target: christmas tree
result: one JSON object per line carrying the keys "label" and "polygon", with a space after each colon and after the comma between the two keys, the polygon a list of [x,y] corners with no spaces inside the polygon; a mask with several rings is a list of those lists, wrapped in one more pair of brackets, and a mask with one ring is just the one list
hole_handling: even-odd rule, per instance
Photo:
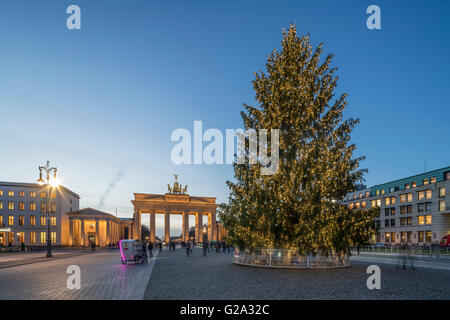
{"label": "christmas tree", "polygon": [[280,51],[275,49],[269,56],[266,65],[266,71],[256,72],[253,84],[256,95],[257,107],[246,105],[241,113],[245,129],[267,129],[270,138],[270,129],[279,129],[279,169],[274,175],[261,175],[261,164],[248,164],[249,152],[246,150],[246,164],[234,164],[235,182],[227,181],[230,191],[229,203],[220,207],[220,215],[229,234],[229,241],[241,248],[280,248],[296,250],[301,253],[315,253],[332,250],[345,251],[349,245],[365,245],[375,233],[375,219],[379,209],[375,208],[355,212],[340,202],[348,192],[353,190],[356,184],[364,180],[365,169],[358,169],[362,157],[354,158],[355,145],[350,143],[350,135],[358,119],[343,119],[343,112],[347,103],[345,94],[335,98],[335,94],[338,78],[335,74],[337,69],[330,66],[333,58],[331,53],[321,61],[323,43],[313,50],[309,36],[298,36],[295,25],[291,25],[288,30],[284,30]]}

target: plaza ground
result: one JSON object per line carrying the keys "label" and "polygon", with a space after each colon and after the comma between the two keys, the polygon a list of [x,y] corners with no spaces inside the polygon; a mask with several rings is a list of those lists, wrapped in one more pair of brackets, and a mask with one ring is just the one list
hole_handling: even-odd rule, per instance
{"label": "plaza ground", "polygon": [[[121,265],[119,252],[106,250],[53,260],[0,269],[0,299],[148,299],[152,300],[169,299],[195,300],[204,299],[238,300],[243,299],[399,299],[450,299],[450,260],[426,258],[415,259],[416,270],[402,270],[396,268],[397,258],[365,254],[352,257],[352,267],[341,269],[291,270],[244,267],[232,264],[233,253],[221,253],[211,252],[204,258],[201,249],[194,249],[192,256],[186,257],[184,250],[178,249],[174,252],[164,251],[156,258],[151,259],[149,264],[137,265]],[[381,269],[381,290],[369,290],[366,286],[367,275],[366,270],[370,264],[378,264]],[[69,265],[78,265],[81,270],[81,289],[67,289],[67,277],[66,270]]]}

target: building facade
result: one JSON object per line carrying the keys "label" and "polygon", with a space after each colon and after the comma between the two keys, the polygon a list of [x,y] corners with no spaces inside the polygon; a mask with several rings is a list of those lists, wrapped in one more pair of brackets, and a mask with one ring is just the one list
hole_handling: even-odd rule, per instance
{"label": "building facade", "polygon": [[365,208],[378,207],[380,212],[376,220],[378,231],[374,242],[390,245],[400,245],[404,244],[415,245],[429,245],[438,244],[445,235],[450,234],[450,167],[446,167],[413,176],[358,190],[348,194],[343,201],[349,208],[360,210]]}
{"label": "building facade", "polygon": [[79,209],[79,195],[64,187],[50,188],[50,204],[48,207],[48,201],[49,189],[45,186],[29,183],[0,182],[0,245],[6,246],[10,244],[15,245],[23,243],[27,245],[45,245],[47,242],[47,232],[48,228],[47,223],[50,222],[51,240],[56,245],[68,244],[69,240],[69,221],[67,213]]}

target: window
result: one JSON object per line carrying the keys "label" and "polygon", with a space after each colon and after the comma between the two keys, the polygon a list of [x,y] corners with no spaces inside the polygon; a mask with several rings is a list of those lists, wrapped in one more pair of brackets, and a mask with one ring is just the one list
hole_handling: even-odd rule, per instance
{"label": "window", "polygon": [[392,209],[391,207],[391,215],[395,215],[396,210],[394,206]]}
{"label": "window", "polygon": [[386,219],[385,222],[385,227],[389,227],[389,219]]}
{"label": "window", "polygon": [[429,184],[429,180],[427,179],[423,179],[423,185],[428,185]]}
{"label": "window", "polygon": [[8,196],[13,197],[14,195],[14,191],[8,191]]}
{"label": "window", "polygon": [[36,209],[36,203],[32,202],[30,202],[30,211],[35,211]]}
{"label": "window", "polygon": [[406,224],[406,218],[400,218],[400,226],[405,226]]}
{"label": "window", "polygon": [[56,217],[51,217],[51,226],[56,226]]}
{"label": "window", "polygon": [[19,210],[25,210],[25,207],[24,202],[19,202]]}
{"label": "window", "polygon": [[446,191],[445,187],[441,187],[440,189],[439,187],[439,197],[445,197],[446,193]]}
{"label": "window", "polygon": [[40,195],[41,198],[46,198],[46,193],[45,192],[41,192]]}
{"label": "window", "polygon": [[30,232],[30,242],[31,244],[35,244],[36,242],[36,233],[34,232]]}
{"label": "window", "polygon": [[430,189],[431,190],[426,190],[426,199],[431,199],[432,197],[432,190]]}
{"label": "window", "polygon": [[396,204],[396,197],[391,197],[391,204],[394,205]]}
{"label": "window", "polygon": [[424,225],[425,223],[425,216],[421,215],[423,216],[418,216],[418,224],[420,225]]}
{"label": "window", "polygon": [[362,193],[359,193],[358,195],[359,199],[362,199],[363,196]]}
{"label": "window", "polygon": [[424,242],[424,233],[423,231],[419,231],[418,234],[418,242]]}
{"label": "window", "polygon": [[54,213],[56,212],[56,205],[57,204],[53,203],[51,205],[51,212]]}
{"label": "window", "polygon": [[417,185],[416,181],[415,181],[411,183],[411,187],[414,188],[418,187],[417,186]]}
{"label": "window", "polygon": [[21,191],[20,193],[19,191],[19,197],[24,197],[25,196],[25,192]]}
{"label": "window", "polygon": [[3,203],[4,202],[0,201],[0,210],[3,210]]}
{"label": "window", "polygon": [[29,196],[31,197],[29,198],[35,198],[36,197],[36,193],[34,192],[30,192]]}
{"label": "window", "polygon": [[56,198],[56,192],[54,192],[51,194],[51,198],[54,199]]}
{"label": "window", "polygon": [[371,200],[371,207],[376,207],[377,205],[376,200]]}
{"label": "window", "polygon": [[431,242],[431,236],[432,232],[430,231],[425,231],[425,238],[426,242]]}
{"label": "window", "polygon": [[425,198],[425,191],[419,191],[418,194],[418,200],[421,200]]}
{"label": "window", "polygon": [[46,224],[46,218],[42,216],[40,219],[40,222],[41,226],[45,226]]}
{"label": "window", "polygon": [[382,195],[386,194],[385,193],[385,189],[382,189],[381,192]]}
{"label": "window", "polygon": [[369,192],[367,191],[366,190],[365,195],[366,198],[369,197]]}
{"label": "window", "polygon": [[406,206],[401,206],[400,209],[400,214],[406,214]]}
{"label": "window", "polygon": [[46,244],[46,232],[40,232],[40,242],[44,244],[45,242]]}
{"label": "window", "polygon": [[426,225],[432,224],[432,215],[426,215],[425,218],[425,224],[428,224]]}
{"label": "window", "polygon": [[51,243],[54,244],[56,243],[56,232],[51,232]]}
{"label": "window", "polygon": [[24,226],[24,216],[19,216],[19,226]]}
{"label": "window", "polygon": [[9,203],[8,201],[8,209],[10,210],[14,210],[14,202],[10,201]]}
{"label": "window", "polygon": [[389,212],[390,214],[389,208],[385,208],[385,216],[389,216]]}
{"label": "window", "polygon": [[363,208],[367,208],[365,207],[367,206],[366,201],[362,201],[361,203],[361,207]]}
{"label": "window", "polygon": [[3,190],[0,190],[0,196],[3,196]]}
{"label": "window", "polygon": [[381,224],[380,220],[376,220],[376,226],[379,230]]}
{"label": "window", "polygon": [[412,205],[408,205],[407,208],[407,213],[410,214],[412,213]]}
{"label": "window", "polygon": [[394,227],[395,225],[395,219],[391,219],[391,227]]}
{"label": "window", "polygon": [[31,215],[30,218],[30,226],[35,226],[36,224],[36,219],[35,215]]}
{"label": "window", "polygon": [[14,224],[14,216],[10,215],[8,217],[8,224],[9,226],[13,226]]}
{"label": "window", "polygon": [[405,232],[401,232],[401,242],[406,242],[407,240],[407,233]]}
{"label": "window", "polygon": [[412,193],[408,193],[407,196],[407,200],[408,202],[412,202],[413,200],[413,194]]}
{"label": "window", "polygon": [[45,213],[46,211],[46,207],[45,203],[41,203],[41,213]]}
{"label": "window", "polygon": [[429,212],[432,211],[432,204],[431,202],[427,202],[426,204],[425,202],[425,212]]}
{"label": "window", "polygon": [[376,202],[377,200],[377,206],[380,207],[381,205],[381,199],[377,199]]}
{"label": "window", "polygon": [[391,234],[389,233],[385,233],[385,242],[390,242]]}
{"label": "window", "polygon": [[445,175],[445,180],[450,180],[450,171],[448,172],[447,172],[443,175]]}
{"label": "window", "polygon": [[440,212],[445,211],[445,200],[440,200],[439,203],[439,210]]}
{"label": "window", "polygon": [[349,209],[353,209],[354,205],[355,204],[351,203],[348,205]]}
{"label": "window", "polygon": [[405,185],[405,189],[409,189],[411,186],[411,184],[410,183],[406,183]]}
{"label": "window", "polygon": [[406,194],[402,194],[401,196],[400,194],[400,203],[405,203],[406,201]]}
{"label": "window", "polygon": [[412,240],[412,233],[413,232],[409,231],[407,233],[407,242],[411,242]]}
{"label": "window", "polygon": [[418,212],[425,212],[425,204],[423,203],[419,203],[418,206]]}
{"label": "window", "polygon": [[[0,215],[0,227],[3,226],[3,217],[4,216]],[[1,240],[0,243],[1,245]]]}
{"label": "window", "polygon": [[406,218],[407,220],[406,221],[408,226],[411,226],[412,224],[412,217],[408,217]]}
{"label": "window", "polygon": [[376,194],[377,196],[380,195],[380,190],[376,190]]}
{"label": "window", "polygon": [[431,177],[430,181],[432,184],[437,182],[437,178],[435,177]]}
{"label": "window", "polygon": [[18,236],[19,243],[24,243],[25,241],[25,236],[24,232],[20,232],[19,231]]}
{"label": "window", "polygon": [[385,201],[385,206],[390,206],[390,198],[386,198],[384,199]]}

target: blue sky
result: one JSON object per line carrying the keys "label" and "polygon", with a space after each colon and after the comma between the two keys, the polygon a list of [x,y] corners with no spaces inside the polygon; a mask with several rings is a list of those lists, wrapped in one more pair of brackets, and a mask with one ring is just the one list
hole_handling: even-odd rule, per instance
{"label": "blue sky", "polygon": [[[338,93],[348,92],[350,101],[345,115],[360,118],[361,123],[354,131],[353,140],[358,146],[357,154],[368,157],[361,165],[369,169],[367,185],[372,185],[422,172],[426,161],[428,170],[450,165],[449,128],[450,109],[448,103],[450,65],[447,57],[450,50],[450,1],[142,1],[58,0],[37,1],[3,0],[0,4],[0,138],[0,180],[32,182],[38,177],[37,167],[49,160],[58,167],[63,184],[81,195],[81,206],[99,207],[99,200],[114,180],[116,185],[107,196],[101,209],[128,217],[132,212],[132,192],[164,193],[176,172],[193,195],[216,196],[219,202],[227,201],[228,193],[225,181],[234,177],[230,165],[175,165],[171,163],[170,152],[175,143],[170,141],[171,132],[179,127],[193,131],[193,120],[203,120],[203,128],[241,128],[242,122],[239,114],[243,103],[253,104],[252,80],[254,72],[264,67],[267,56],[273,48],[279,47],[283,29],[295,22],[301,34],[310,33],[314,45],[324,41],[324,51],[334,53],[340,79]],[[82,30],[66,29],[66,7],[75,3],[81,7]],[[367,30],[365,9],[373,3],[381,7],[381,30]]]}

